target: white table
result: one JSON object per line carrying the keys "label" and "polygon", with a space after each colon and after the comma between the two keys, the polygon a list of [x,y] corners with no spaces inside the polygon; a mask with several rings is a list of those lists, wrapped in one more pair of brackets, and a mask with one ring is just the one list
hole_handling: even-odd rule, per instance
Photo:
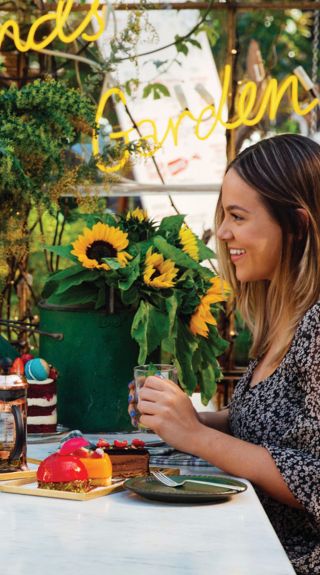
{"label": "white table", "polygon": [[[248,490],[224,503],[214,504],[175,504],[147,501],[128,491],[119,492],[105,497],[83,502],[0,493],[0,541],[1,575],[141,575],[147,574],[156,575],[294,575],[293,569],[252,487],[249,483]],[[28,446],[28,456],[42,458],[57,448],[53,443]],[[182,473],[199,473],[199,468],[186,467],[181,469]],[[200,474],[214,473],[214,469],[201,468]]]}

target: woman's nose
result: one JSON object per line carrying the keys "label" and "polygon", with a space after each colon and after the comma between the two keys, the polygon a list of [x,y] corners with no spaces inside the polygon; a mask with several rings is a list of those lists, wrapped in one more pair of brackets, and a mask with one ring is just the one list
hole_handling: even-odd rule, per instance
{"label": "woman's nose", "polygon": [[233,234],[229,227],[230,226],[227,226],[225,222],[222,222],[217,231],[217,236],[219,240],[224,241],[228,241],[233,238]]}

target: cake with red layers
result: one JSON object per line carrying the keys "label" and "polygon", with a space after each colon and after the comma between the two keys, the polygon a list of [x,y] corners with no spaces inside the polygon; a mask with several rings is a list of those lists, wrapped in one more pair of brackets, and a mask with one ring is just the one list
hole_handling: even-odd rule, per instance
{"label": "cake with red layers", "polygon": [[28,379],[28,403],[27,426],[28,433],[55,433],[57,426],[57,412],[56,408],[57,404],[56,381],[54,377],[50,377],[41,381]]}

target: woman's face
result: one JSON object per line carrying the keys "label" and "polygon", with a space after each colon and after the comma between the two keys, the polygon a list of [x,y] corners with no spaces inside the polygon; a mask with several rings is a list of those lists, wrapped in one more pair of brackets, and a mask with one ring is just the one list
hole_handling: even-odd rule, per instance
{"label": "woman's face", "polygon": [[231,168],[224,177],[222,188],[222,206],[224,214],[224,219],[218,230],[217,237],[227,244],[230,259],[235,268],[236,277],[241,282],[245,282],[272,279],[281,255],[282,237],[281,227],[271,216],[260,199],[259,194],[239,176],[235,170]]}

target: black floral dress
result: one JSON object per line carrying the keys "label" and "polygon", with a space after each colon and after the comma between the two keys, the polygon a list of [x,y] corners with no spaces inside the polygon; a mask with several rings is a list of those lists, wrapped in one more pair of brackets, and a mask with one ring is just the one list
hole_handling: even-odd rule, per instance
{"label": "black floral dress", "polygon": [[290,507],[276,501],[257,489],[261,501],[298,575],[320,575],[320,301],[309,309],[299,324],[290,348],[275,372],[250,389],[252,374],[257,364],[257,359],[251,362],[246,373],[238,383],[230,407],[230,426],[232,434],[236,437],[267,448],[286,483],[296,498],[303,506],[303,510]]}

